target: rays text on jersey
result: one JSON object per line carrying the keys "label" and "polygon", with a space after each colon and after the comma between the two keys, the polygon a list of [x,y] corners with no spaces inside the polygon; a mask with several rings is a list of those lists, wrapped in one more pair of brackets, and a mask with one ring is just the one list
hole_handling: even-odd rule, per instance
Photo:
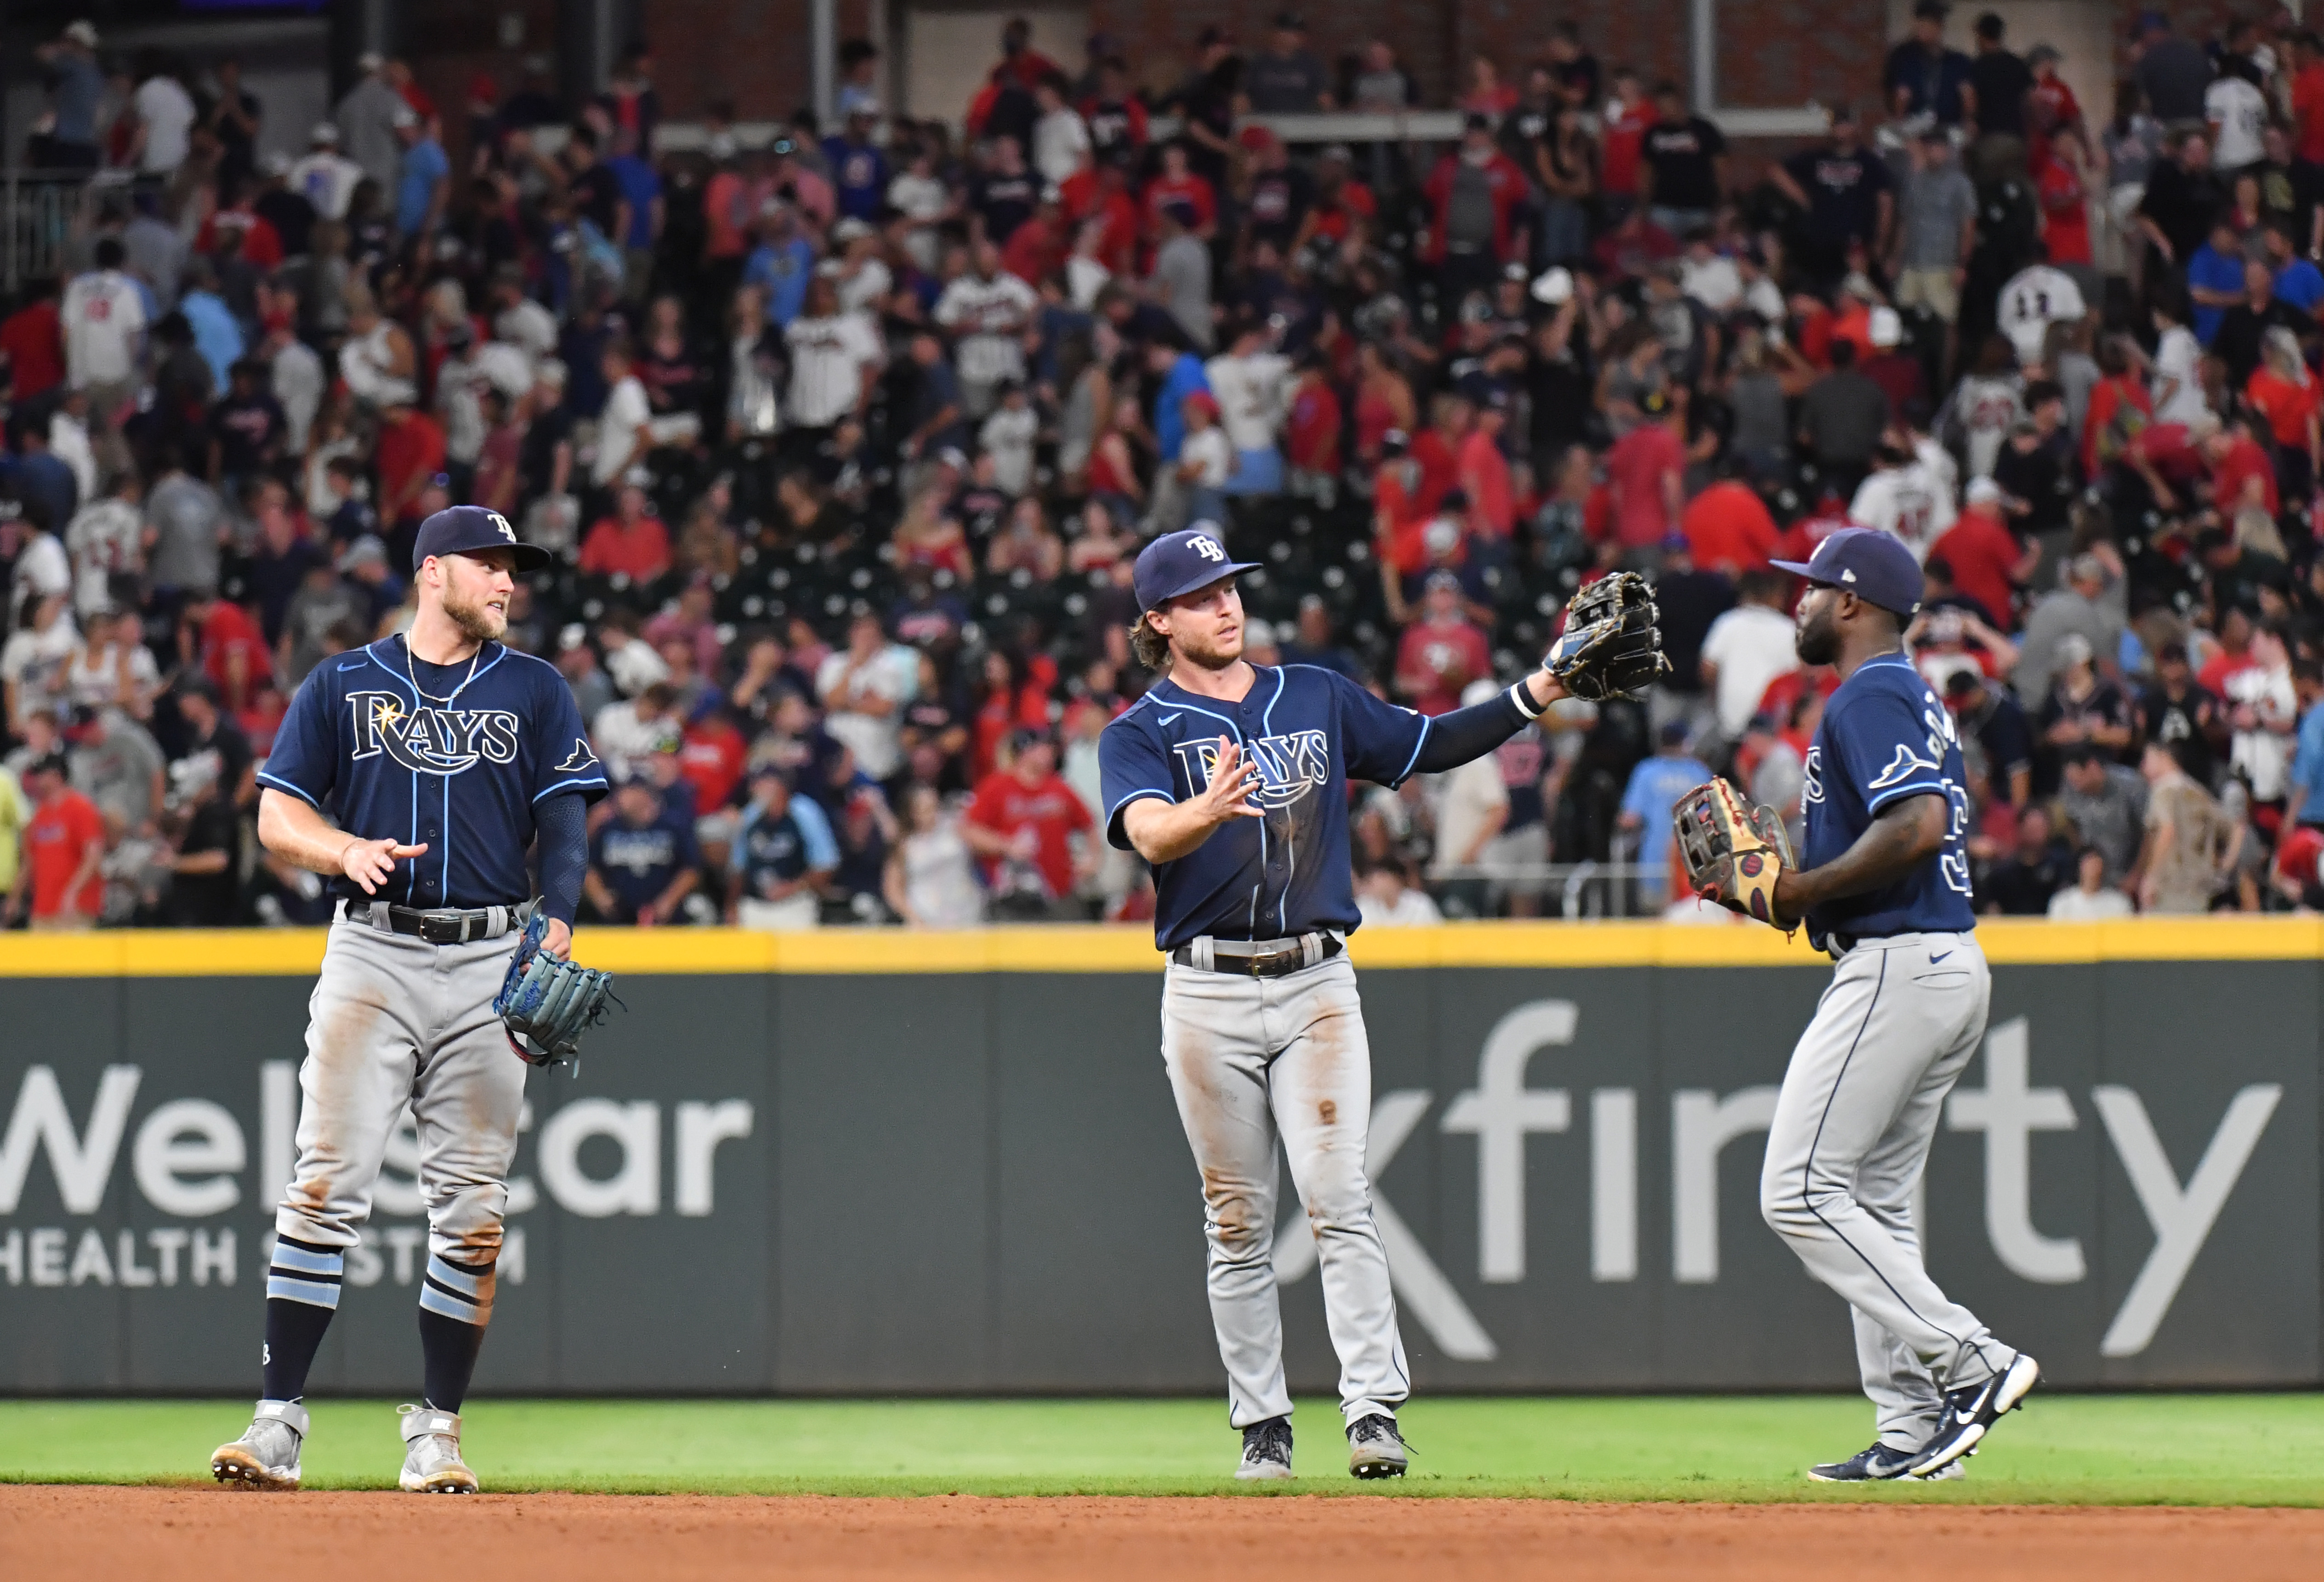
{"label": "rays text on jersey", "polygon": [[358,691],[347,695],[354,735],[353,761],[359,763],[383,754],[399,765],[419,772],[445,776],[458,774],[481,761],[507,765],[515,759],[521,731],[518,717],[509,710],[449,709],[429,706],[411,710],[400,694],[385,691]]}
{"label": "rays text on jersey", "polygon": [[[1323,729],[1307,729],[1285,735],[1249,738],[1245,750],[1259,767],[1263,786],[1254,800],[1267,808],[1287,808],[1327,779],[1331,772],[1328,737]],[[1213,737],[1177,744],[1176,748],[1195,794],[1207,787],[1218,757],[1219,743]]]}

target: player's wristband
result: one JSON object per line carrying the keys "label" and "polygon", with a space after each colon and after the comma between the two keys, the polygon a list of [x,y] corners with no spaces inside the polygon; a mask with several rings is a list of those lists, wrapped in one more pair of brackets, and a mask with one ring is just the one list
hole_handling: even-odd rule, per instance
{"label": "player's wristband", "polygon": [[1513,704],[1528,721],[1536,720],[1545,712],[1545,706],[1536,706],[1533,703],[1526,678],[1514,684],[1508,694]]}

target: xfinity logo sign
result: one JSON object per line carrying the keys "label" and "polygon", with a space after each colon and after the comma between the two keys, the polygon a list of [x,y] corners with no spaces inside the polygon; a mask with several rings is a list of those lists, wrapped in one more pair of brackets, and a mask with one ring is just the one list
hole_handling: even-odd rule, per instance
{"label": "xfinity logo sign", "polygon": [[[2081,1237],[2042,1226],[2032,1190],[2034,1155],[2042,1135],[2075,1131],[2093,1114],[2135,1191],[2154,1240],[2099,1345],[2105,1358],[2134,1357],[2147,1348],[2283,1096],[2278,1083],[2250,1084],[2232,1094],[2193,1170],[2182,1180],[2160,1142],[2142,1097],[2127,1086],[2096,1085],[2081,1107],[2067,1091],[2034,1083],[2029,1019],[2018,1017],[1990,1029],[1981,1059],[1948,1099],[1946,1127],[1984,1138],[1983,1226],[1995,1257],[2015,1278],[2040,1285],[2074,1285],[2090,1277]],[[1549,999],[1519,1005],[1496,1022],[1480,1049],[1475,1087],[1451,1097],[1436,1122],[1442,1133],[1475,1138],[1478,1281],[1490,1286],[1528,1279],[1526,1163],[1534,1140],[1586,1129],[1590,1182],[1587,1215],[1591,1280],[1630,1282],[1642,1275],[1638,1215],[1640,1092],[1632,1087],[1568,1088],[1528,1084],[1534,1067],[1575,1043],[1582,1017],[1573,1002]],[[1720,1159],[1729,1146],[1764,1133],[1774,1114],[1777,1087],[1762,1084],[1724,1092],[1683,1087],[1669,1095],[1671,1201],[1670,1280],[1676,1284],[1711,1284],[1720,1278]],[[1399,1302],[1449,1358],[1492,1361],[1499,1349],[1451,1280],[1376,1185],[1372,1197]],[[1375,1100],[1368,1159],[1375,1182],[1425,1122],[1435,1100],[1427,1089],[1396,1089]],[[1314,1243],[1286,1216],[1274,1260],[1279,1281],[1296,1282],[1316,1267]]]}

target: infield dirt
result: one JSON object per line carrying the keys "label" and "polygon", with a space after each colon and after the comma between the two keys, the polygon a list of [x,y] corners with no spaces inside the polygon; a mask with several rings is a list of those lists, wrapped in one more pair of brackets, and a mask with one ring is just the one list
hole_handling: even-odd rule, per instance
{"label": "infield dirt", "polygon": [[2129,1582],[2207,1575],[2257,1582],[2324,1576],[2324,1510],[1596,1504],[1532,1501],[1251,1498],[1120,1499],[943,1497],[872,1499],[532,1494],[456,1497],[339,1493],[270,1495],[215,1489],[0,1486],[0,1575],[96,1582],[179,1577],[327,1576],[334,1582],[403,1582],[425,1573],[581,1582],[645,1577],[835,1578],[911,1582],[939,1578],[1268,1578],[1273,1582],[1380,1574],[1410,1582],[1444,1578],[1583,1577],[1611,1582],[1826,1582],[1847,1578]]}

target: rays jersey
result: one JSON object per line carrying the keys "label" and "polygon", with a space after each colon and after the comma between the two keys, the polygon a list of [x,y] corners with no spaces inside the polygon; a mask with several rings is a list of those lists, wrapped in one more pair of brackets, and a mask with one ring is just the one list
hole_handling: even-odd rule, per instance
{"label": "rays jersey", "polygon": [[[550,794],[572,791],[595,802],[608,786],[566,680],[551,665],[494,643],[485,643],[473,663],[441,667],[413,660],[401,635],[325,659],[300,684],[257,781],[336,816],[338,826],[363,838],[428,844],[425,855],[399,865],[376,897],[415,907],[470,909],[520,903],[532,893],[525,856],[534,838],[534,807]],[[370,899],[342,876],[334,892],[355,902]]]}
{"label": "rays jersey", "polygon": [[1335,672],[1304,665],[1258,668],[1250,693],[1234,704],[1189,692],[1166,678],[1105,728],[1098,745],[1108,842],[1131,850],[1122,820],[1126,808],[1143,798],[1181,802],[1206,790],[1222,736],[1259,765],[1263,819],[1234,819],[1213,831],[1194,852],[1157,868],[1157,944],[1166,952],[1201,936],[1236,940],[1283,939],[1313,930],[1352,931],[1360,921],[1351,885],[1348,781],[1360,778],[1396,786],[1413,771],[1430,724],[1425,716],[1388,704]]}
{"label": "rays jersey", "polygon": [[1950,822],[1936,857],[1895,885],[1815,907],[1805,919],[1812,942],[1820,948],[1835,933],[1847,940],[1915,932],[1968,932],[1976,926],[1965,842],[1969,811],[1963,761],[1953,717],[1904,654],[1879,656],[1861,667],[1831,696],[1805,764],[1803,866],[1812,868],[1831,862],[1849,848],[1882,810],[1906,797],[1934,793],[1946,799]]}

